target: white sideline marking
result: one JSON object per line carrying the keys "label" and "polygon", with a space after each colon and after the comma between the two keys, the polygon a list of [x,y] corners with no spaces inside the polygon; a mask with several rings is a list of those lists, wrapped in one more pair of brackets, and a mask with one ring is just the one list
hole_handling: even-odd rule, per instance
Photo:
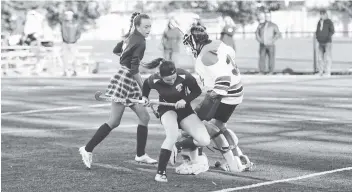
{"label": "white sideline marking", "polygon": [[120,171],[122,170],[123,171],[129,172],[133,172],[133,170],[123,167],[119,166],[115,167],[117,166],[113,166],[108,164],[96,163],[95,163],[91,166],[97,166],[109,169],[112,169]]}
{"label": "white sideline marking", "polygon": [[[1,116],[17,115],[30,114],[38,113],[43,112],[51,112],[64,111],[81,109],[86,108],[96,108],[108,106],[111,104],[109,103],[106,103],[102,104],[98,104],[83,106],[74,106],[66,107],[50,108],[46,109],[30,110],[25,111],[7,112],[1,113]],[[257,119],[241,120],[237,120],[236,123],[254,123],[252,122],[260,123],[281,122],[289,121],[291,122],[306,121],[308,120],[313,121],[332,122],[341,121],[346,122],[346,120],[339,119],[333,118],[316,118],[312,117],[314,118],[309,118],[287,119],[283,118],[277,119]]]}
{"label": "white sideline marking", "polygon": [[111,105],[110,103],[106,104],[97,104],[85,106],[75,106],[67,107],[51,108],[45,109],[31,110],[23,111],[13,112],[9,112],[1,113],[2,116],[11,115],[29,114],[43,112],[51,112],[60,111],[71,110],[85,108],[96,108],[103,107]]}
{"label": "white sideline marking", "polygon": [[250,100],[267,101],[302,101],[321,100],[338,101],[352,101],[352,99],[351,98],[343,97],[309,97],[305,98],[289,97],[244,97],[245,101],[246,99]]}
{"label": "white sideline marking", "polygon": [[352,170],[352,167],[348,167],[344,168],[327,171],[321,172],[305,175],[291,178],[271,181],[254,184],[240,187],[230,188],[214,191],[212,192],[227,192],[254,188],[262,186],[272,185],[273,184],[287,182],[300,180],[313,177],[330,174],[333,173],[339,172]]}

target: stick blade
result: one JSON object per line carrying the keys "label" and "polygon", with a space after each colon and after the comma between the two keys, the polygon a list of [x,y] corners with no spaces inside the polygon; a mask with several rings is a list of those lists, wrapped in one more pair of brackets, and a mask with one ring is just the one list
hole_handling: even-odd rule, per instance
{"label": "stick blade", "polygon": [[98,101],[102,101],[104,100],[100,97],[103,93],[101,91],[97,91],[95,94],[95,99]]}

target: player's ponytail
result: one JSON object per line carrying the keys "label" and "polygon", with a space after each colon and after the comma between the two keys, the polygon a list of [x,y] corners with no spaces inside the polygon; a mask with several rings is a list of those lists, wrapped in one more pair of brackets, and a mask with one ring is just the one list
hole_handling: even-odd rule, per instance
{"label": "player's ponytail", "polygon": [[129,36],[134,25],[134,20],[136,16],[140,15],[140,13],[138,12],[134,12],[131,17],[130,21],[130,25],[129,30],[126,36]]}
{"label": "player's ponytail", "polygon": [[142,66],[148,69],[154,69],[160,66],[165,60],[162,58],[158,58],[156,59],[155,59],[147,63],[140,64],[142,65]]}

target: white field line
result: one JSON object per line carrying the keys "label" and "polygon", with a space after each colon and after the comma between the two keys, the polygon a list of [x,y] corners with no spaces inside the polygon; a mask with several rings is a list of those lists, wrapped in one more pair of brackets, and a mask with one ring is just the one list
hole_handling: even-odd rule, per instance
{"label": "white field line", "polygon": [[[65,111],[81,109],[88,108],[96,108],[105,107],[110,105],[110,103],[105,103],[103,104],[96,104],[84,106],[73,106],[67,107],[49,108],[45,109],[29,110],[24,111],[8,112],[1,113],[1,116],[19,115],[32,114],[44,112],[52,112]],[[308,121],[312,121],[333,122],[346,122],[346,120],[333,118],[319,118],[311,117],[309,118],[293,118],[287,119],[283,118],[271,119],[252,119],[240,120],[236,120],[236,123],[261,123],[280,122],[291,122]],[[100,112],[103,113],[105,112]]]}
{"label": "white field line", "polygon": [[11,112],[7,112],[1,113],[2,116],[13,115],[30,114],[44,112],[51,112],[62,111],[73,110],[85,108],[96,108],[103,107],[111,105],[110,103],[107,103],[103,104],[97,104],[85,106],[73,106],[67,107],[49,108],[45,109],[31,110],[23,111]]}
{"label": "white field line", "polygon": [[339,172],[348,171],[352,170],[352,167],[345,167],[347,168],[336,169],[328,171],[321,172],[310,174],[300,176],[296,177],[288,178],[286,179],[276,180],[265,182],[249,185],[243,186],[241,187],[229,188],[216,191],[212,191],[215,192],[228,192],[241,190],[255,188],[259,187],[264,186],[272,185],[278,183],[290,182],[305,179],[320,176],[330,174]]}

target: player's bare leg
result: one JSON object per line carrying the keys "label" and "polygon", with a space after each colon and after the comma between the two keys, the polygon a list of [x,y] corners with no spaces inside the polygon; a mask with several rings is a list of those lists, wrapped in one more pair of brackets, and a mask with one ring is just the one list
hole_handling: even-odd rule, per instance
{"label": "player's bare leg", "polygon": [[253,169],[254,164],[249,160],[248,156],[244,155],[238,145],[238,139],[234,132],[226,128],[226,123],[224,123],[218,120],[214,119],[212,119],[209,123],[213,124],[221,130],[222,134],[225,138],[229,145],[229,149],[233,151],[233,155],[239,157],[241,161],[245,166],[245,170],[243,171],[248,171]]}
{"label": "player's bare leg", "polygon": [[92,152],[94,148],[106,138],[113,129],[119,126],[125,107],[123,104],[119,103],[112,102],[111,105],[111,111],[109,120],[106,123],[102,124],[87,144],[79,149],[79,151],[82,157],[82,159],[84,163],[87,168],[91,168],[92,160]]}
{"label": "player's bare leg", "polygon": [[[192,114],[181,121],[180,125],[184,131],[188,133],[191,136],[186,139],[191,140],[193,140],[194,145],[197,146],[207,146],[210,142],[210,137],[204,125],[195,114]],[[187,162],[187,161],[183,164],[175,169],[177,173],[182,174],[193,174],[195,175],[208,170],[209,168],[208,160],[205,154],[199,155],[198,154],[198,147],[194,147],[192,148],[188,148],[190,152],[190,160],[192,161]],[[177,143],[181,143],[186,140],[182,140],[184,141],[179,142]]]}

